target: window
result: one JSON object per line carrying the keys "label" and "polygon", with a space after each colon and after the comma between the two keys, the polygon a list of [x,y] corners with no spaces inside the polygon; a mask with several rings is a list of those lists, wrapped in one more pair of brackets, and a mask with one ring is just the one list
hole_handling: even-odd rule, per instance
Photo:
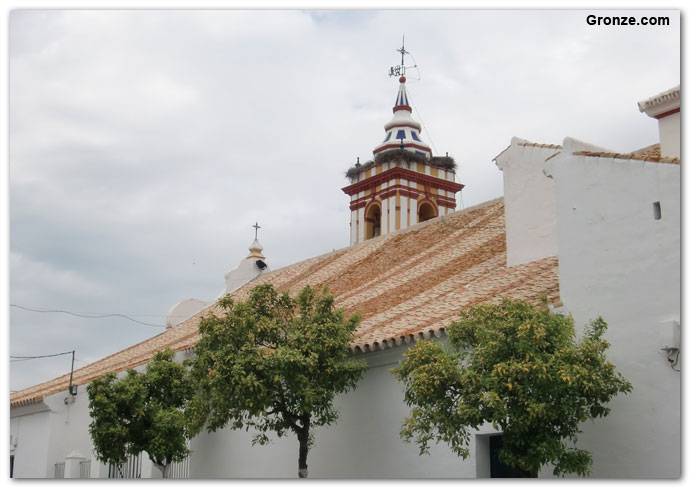
{"label": "window", "polygon": [[389,131],[386,136],[383,142],[387,142],[390,138],[392,134],[392,131]]}
{"label": "window", "polygon": [[365,240],[380,236],[381,231],[381,207],[377,204],[372,204],[367,211],[365,217]]}
{"label": "window", "polygon": [[658,201],[653,203],[653,211],[654,219],[657,220],[661,220],[661,208],[660,201]]}
{"label": "window", "polygon": [[415,131],[411,131],[411,137],[416,141],[421,142],[419,138],[418,137],[417,133]]}
{"label": "window", "polygon": [[420,205],[419,210],[419,216],[418,221],[423,222],[432,218],[436,217],[436,213],[435,209],[432,204],[428,203],[429,202],[425,202]]}
{"label": "window", "polygon": [[396,137],[396,139],[405,139],[405,131],[403,130],[398,130]]}

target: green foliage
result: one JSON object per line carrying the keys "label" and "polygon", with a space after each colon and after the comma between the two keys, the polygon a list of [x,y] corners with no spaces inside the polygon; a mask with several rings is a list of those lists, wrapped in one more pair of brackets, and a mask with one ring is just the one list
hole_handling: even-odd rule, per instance
{"label": "green foliage", "polygon": [[156,353],[143,374],[130,369],[120,381],[114,374],[109,373],[91,382],[87,388],[91,421],[89,428],[98,461],[119,466],[125,462],[128,455],[135,455],[145,451],[165,476],[167,468],[171,463],[181,461],[190,453],[185,443],[188,437],[184,409],[192,391],[185,367],[173,360],[174,353],[169,349]]}
{"label": "green foliage", "polygon": [[306,469],[306,452],[313,441],[310,431],[311,427],[332,424],[339,416],[333,406],[334,395],[353,389],[367,367],[365,361],[349,359],[349,346],[360,316],[354,315],[346,319],[343,310],[334,307],[333,297],[325,291],[318,292],[310,287],[303,288],[295,300],[286,293],[278,294],[271,285],[259,285],[253,289],[250,298],[245,302],[225,298],[219,301],[225,312],[224,317],[208,316],[200,324],[201,337],[196,346],[191,373],[198,390],[187,412],[195,433],[205,426],[209,432],[229,425],[236,429],[253,427],[259,432],[253,442],[265,445],[269,440],[267,432],[272,431],[280,437],[292,430],[300,441],[300,469]]}
{"label": "green foliage", "polygon": [[551,313],[546,306],[536,307],[524,301],[505,300],[499,305],[483,305],[464,311],[457,322],[450,325],[448,347],[423,340],[406,353],[406,360],[392,372],[405,384],[405,401],[413,409],[401,432],[402,438],[419,444],[421,453],[428,452],[430,441],[446,442],[453,451],[464,458],[468,456],[469,431],[487,422],[503,432],[503,447],[498,456],[508,465],[536,474],[544,464],[553,463],[556,476],[574,472],[581,476],[588,475],[592,460],[590,453],[574,447],[579,433],[578,425],[586,420],[607,416],[611,410],[605,406],[617,393],[630,393],[632,386],[604,356],[610,344],[602,338],[608,325],[600,318],[589,324],[581,341],[576,343],[573,318]]}

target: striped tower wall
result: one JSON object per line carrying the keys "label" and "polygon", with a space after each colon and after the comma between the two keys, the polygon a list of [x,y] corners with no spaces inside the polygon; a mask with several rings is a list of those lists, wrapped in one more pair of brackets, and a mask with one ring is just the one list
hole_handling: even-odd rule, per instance
{"label": "striped tower wall", "polygon": [[419,207],[422,202],[430,202],[434,207],[437,216],[444,216],[454,211],[456,206],[455,192],[463,187],[455,182],[455,173],[421,163],[394,162],[380,164],[366,170],[352,180],[352,184],[342,190],[350,195],[351,223],[350,245],[353,245],[366,240],[367,224],[366,213],[369,206],[375,204],[380,207],[380,236],[416,225],[419,221]]}

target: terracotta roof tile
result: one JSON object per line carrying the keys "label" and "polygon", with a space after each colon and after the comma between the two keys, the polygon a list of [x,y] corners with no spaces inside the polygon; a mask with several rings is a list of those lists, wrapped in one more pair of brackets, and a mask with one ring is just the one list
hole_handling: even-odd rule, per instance
{"label": "terracotta roof tile", "polygon": [[518,145],[528,147],[537,147],[541,148],[558,149],[562,149],[562,145],[552,144],[545,144],[537,143],[526,141],[518,143]]}
{"label": "terracotta roof tile", "polygon": [[550,160],[550,159],[554,158],[559,155],[560,155],[562,151],[558,151],[550,156],[544,160],[545,162]]}
{"label": "terracotta roof tile", "polygon": [[[562,145],[550,144],[544,144],[531,142],[527,141],[517,143],[518,146],[527,147],[533,147],[553,149],[562,149]],[[510,144],[502,151],[491,160],[495,162],[501,155],[502,155],[512,147],[512,144]]]}
{"label": "terracotta roof tile", "polygon": [[[523,298],[536,303],[543,294],[555,301],[559,301],[558,260],[553,257],[508,268],[506,262],[504,207],[502,198],[444,216],[346,248],[309,259],[261,276],[232,293],[236,299],[246,299],[254,285],[271,282],[276,288],[294,293],[306,285],[319,286],[328,285],[337,305],[362,314],[362,320],[351,346],[352,353],[373,351],[411,342],[420,337],[440,337],[462,309],[481,303],[497,303],[503,297]],[[178,351],[192,349],[198,338],[198,325],[202,316],[222,312],[214,305],[161,334],[74,371],[73,384],[85,384],[108,371],[118,372],[148,362],[156,351],[168,347]],[[12,406],[24,405],[66,389],[70,375],[66,375],[13,394],[10,399]]]}
{"label": "terracotta roof tile", "polygon": [[618,153],[608,152],[586,151],[577,151],[572,153],[575,155],[590,157],[596,157],[631,160],[638,160],[648,162],[671,164],[680,164],[680,158],[661,157],[660,155],[651,155],[647,153]]}
{"label": "terracotta roof tile", "polygon": [[661,157],[661,146],[659,142],[655,144],[630,152],[632,153],[630,154],[643,156]]}

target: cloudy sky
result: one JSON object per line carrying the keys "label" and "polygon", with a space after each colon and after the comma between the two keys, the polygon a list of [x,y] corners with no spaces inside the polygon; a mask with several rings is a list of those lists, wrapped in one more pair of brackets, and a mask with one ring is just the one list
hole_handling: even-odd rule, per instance
{"label": "cloudy sky", "polygon": [[[420,69],[410,72],[408,90],[414,105],[413,116],[424,123],[423,137],[440,156],[448,152],[458,163],[458,181],[467,185],[457,200],[467,207],[502,195],[502,176],[491,160],[517,136],[536,142],[560,143],[566,135],[622,152],[656,143],[657,122],[638,112],[637,103],[680,82],[680,18],[677,11],[650,12],[626,11],[614,14],[670,16],[670,27],[589,26],[585,20],[590,11],[491,10],[215,11],[102,11],[14,10],[9,15],[9,187],[10,355],[37,356],[76,350],[76,368],[162,332],[167,310],[182,298],[214,299],[222,289],[224,273],[246,256],[257,220],[267,260],[273,270],[349,244],[349,214],[344,173],[356,160],[367,161],[383,137],[397,90],[397,79],[387,77],[389,67],[400,63],[399,48],[404,33],[409,62]],[[10,363],[10,390],[18,390],[70,371],[69,356]],[[31,312],[19,307],[87,314],[122,314],[129,317],[84,318],[64,313]]]}

